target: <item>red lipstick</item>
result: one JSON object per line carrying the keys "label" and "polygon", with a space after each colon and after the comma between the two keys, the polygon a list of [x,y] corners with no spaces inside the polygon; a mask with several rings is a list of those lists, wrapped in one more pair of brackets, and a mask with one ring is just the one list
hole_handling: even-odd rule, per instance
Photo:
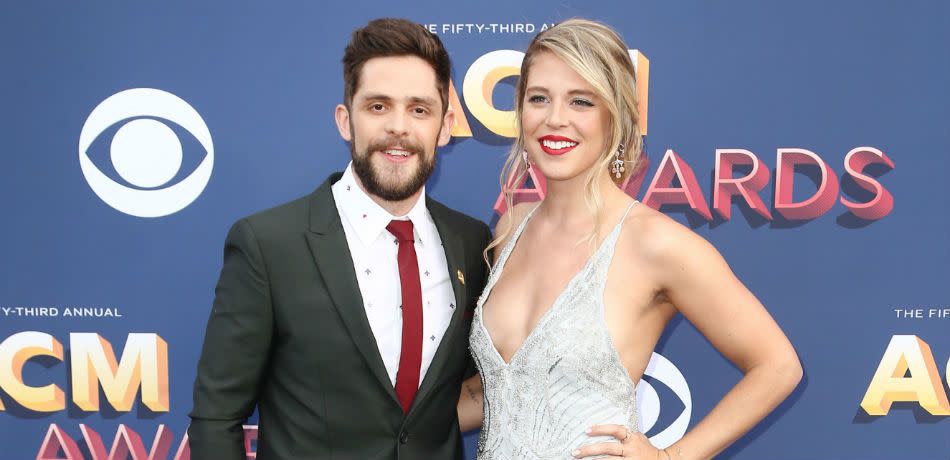
{"label": "red lipstick", "polygon": [[572,139],[566,137],[554,135],[546,135],[539,138],[538,141],[542,150],[547,154],[552,155],[562,155],[574,149],[578,144],[578,142]]}

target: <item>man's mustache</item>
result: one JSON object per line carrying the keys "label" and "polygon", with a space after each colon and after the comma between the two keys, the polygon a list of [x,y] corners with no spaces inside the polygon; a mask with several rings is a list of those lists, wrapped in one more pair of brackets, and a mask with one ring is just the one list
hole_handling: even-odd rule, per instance
{"label": "man's mustache", "polygon": [[422,146],[406,140],[404,139],[399,139],[387,138],[387,139],[372,141],[367,147],[367,152],[382,151],[395,148],[407,151],[411,154],[421,154],[423,150]]}

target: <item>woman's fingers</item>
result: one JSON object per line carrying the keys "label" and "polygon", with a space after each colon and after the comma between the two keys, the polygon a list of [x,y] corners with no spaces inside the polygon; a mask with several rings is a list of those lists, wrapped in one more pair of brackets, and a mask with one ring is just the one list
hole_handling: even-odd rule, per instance
{"label": "woman's fingers", "polygon": [[586,445],[574,450],[571,454],[576,458],[584,458],[594,456],[605,455],[614,456],[617,458],[621,458],[628,452],[624,452],[624,447],[621,443],[615,442],[605,442],[587,445]]}
{"label": "woman's fingers", "polygon": [[621,441],[625,439],[630,432],[625,426],[614,424],[605,424],[603,425],[596,425],[591,427],[588,431],[588,436],[611,436]]}

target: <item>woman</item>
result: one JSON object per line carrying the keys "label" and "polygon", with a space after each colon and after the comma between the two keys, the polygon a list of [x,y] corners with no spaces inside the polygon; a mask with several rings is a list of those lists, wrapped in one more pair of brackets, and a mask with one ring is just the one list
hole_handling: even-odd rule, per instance
{"label": "woman", "polygon": [[[540,33],[531,43],[524,58],[515,101],[519,136],[502,173],[502,186],[516,182],[530,166],[546,177],[547,189],[543,202],[511,206],[497,226],[492,274],[475,310],[470,341],[480,375],[465,381],[458,409],[463,430],[482,425],[478,459],[622,458],[647,460],[709,458],[726,448],[774,409],[797,385],[803,372],[793,347],[757,299],[736,278],[711,244],[670,218],[631,199],[617,186],[636,168],[641,148],[633,67],[626,46],[613,30],[596,22],[573,19]],[[656,450],[639,430],[635,390],[664,327],[677,312],[689,319],[719,351],[743,371],[744,377],[691,432],[667,449]]]}

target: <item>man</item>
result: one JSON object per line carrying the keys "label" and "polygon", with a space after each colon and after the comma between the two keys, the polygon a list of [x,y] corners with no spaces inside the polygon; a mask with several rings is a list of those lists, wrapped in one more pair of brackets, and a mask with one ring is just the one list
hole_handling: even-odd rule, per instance
{"label": "man", "polygon": [[344,103],[336,108],[336,123],[342,137],[350,143],[352,161],[343,174],[334,174],[311,195],[238,221],[226,237],[224,262],[198,368],[189,432],[192,459],[245,459],[242,425],[257,406],[260,414],[257,459],[461,459],[462,453],[456,406],[469,360],[468,343],[472,308],[486,281],[482,252],[491,236],[485,224],[449,209],[424,195],[424,184],[434,168],[436,147],[448,143],[454,115],[448,110],[449,58],[439,39],[420,26],[404,20],[379,19],[355,31],[344,55]]}

